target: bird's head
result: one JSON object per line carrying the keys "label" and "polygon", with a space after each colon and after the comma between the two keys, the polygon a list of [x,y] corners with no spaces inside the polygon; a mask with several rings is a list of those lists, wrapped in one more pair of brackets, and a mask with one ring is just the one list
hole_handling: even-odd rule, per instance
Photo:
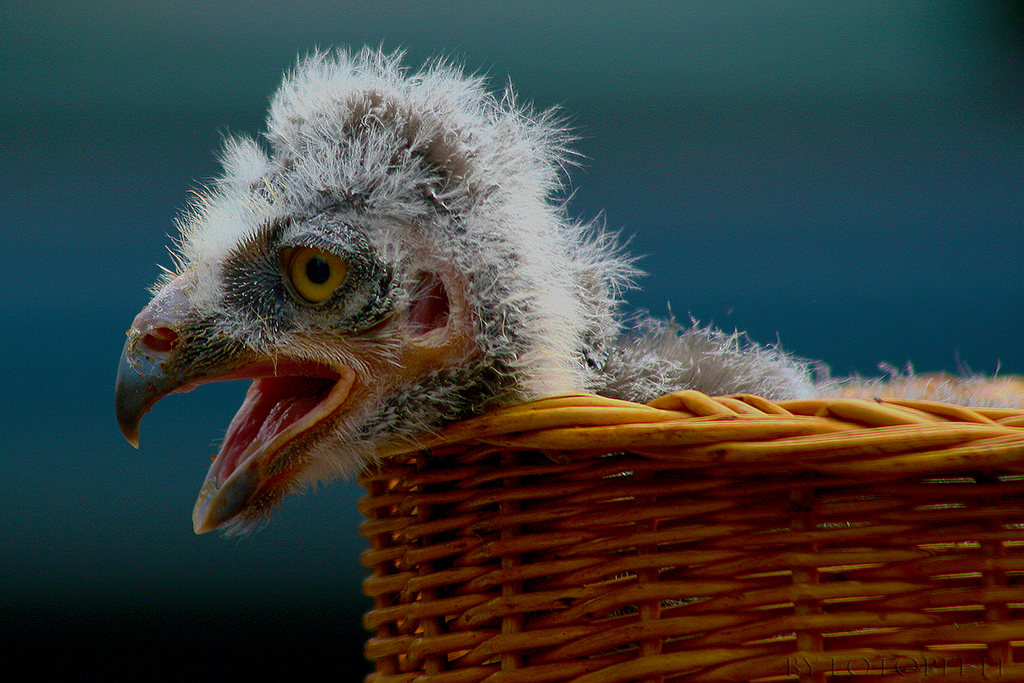
{"label": "bird's head", "polygon": [[553,196],[559,185],[565,135],[544,115],[532,115],[512,100],[489,95],[481,82],[440,63],[414,73],[401,68],[398,56],[365,51],[356,56],[318,54],[304,61],[285,81],[272,102],[266,135],[269,151],[251,139],[229,139],[223,155],[224,174],[196,197],[183,219],[175,271],[166,277],[129,329],[117,377],[116,408],[122,432],[137,446],[140,418],[163,396],[215,381],[245,379],[252,383],[224,438],[199,496],[193,516],[196,530],[248,527],[298,486],[359,469],[383,446],[500,404],[587,389],[605,338],[614,332],[614,290],[630,268],[598,233],[568,220]]}

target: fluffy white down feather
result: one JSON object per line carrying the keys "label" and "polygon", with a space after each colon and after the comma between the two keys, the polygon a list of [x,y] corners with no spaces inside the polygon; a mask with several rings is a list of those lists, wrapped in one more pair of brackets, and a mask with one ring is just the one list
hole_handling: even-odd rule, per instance
{"label": "fluffy white down feather", "polygon": [[[377,217],[418,230],[475,283],[477,302],[492,317],[518,322],[518,331],[484,321],[479,341],[487,356],[509,362],[515,385],[492,403],[502,403],[583,390],[646,401],[665,391],[685,386],[714,394],[747,391],[778,398],[809,395],[813,390],[806,365],[781,352],[708,328],[681,329],[667,323],[645,322],[624,334],[618,321],[619,293],[638,274],[610,236],[596,224],[572,221],[556,197],[562,185],[570,138],[550,113],[537,114],[517,103],[510,90],[496,98],[485,89],[484,82],[440,61],[414,73],[402,66],[401,55],[365,50],[358,53],[318,53],[304,60],[275,94],[268,119],[269,155],[254,139],[228,139],[223,155],[224,175],[194,202],[182,225],[179,272],[191,268],[197,273],[196,300],[211,310],[224,309],[218,265],[259,226],[333,197],[358,204],[360,222],[371,227]],[[383,227],[370,231],[371,240],[396,263],[409,259],[407,236]],[[260,330],[240,322],[229,332],[260,348]]]}

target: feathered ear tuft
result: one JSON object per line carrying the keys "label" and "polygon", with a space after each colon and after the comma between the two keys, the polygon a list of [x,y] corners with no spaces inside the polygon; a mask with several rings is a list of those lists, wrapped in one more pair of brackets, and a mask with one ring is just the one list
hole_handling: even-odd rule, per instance
{"label": "feathered ear tuft", "polygon": [[234,184],[254,188],[263,184],[270,165],[270,160],[254,139],[238,136],[232,136],[225,139],[220,159],[224,172],[218,183],[224,185],[230,185]]}
{"label": "feathered ear tuft", "polygon": [[468,76],[445,60],[434,60],[415,73],[401,63],[404,54],[365,49],[356,54],[318,52],[306,58],[285,80],[271,102],[267,135],[275,164],[324,188],[342,189],[383,202],[399,199],[399,191],[411,189],[428,196],[434,206],[454,210],[470,208],[502,184],[527,175],[545,194],[560,186],[561,169],[567,162],[566,135],[550,114],[536,114],[516,101],[509,91],[499,100],[487,91],[483,77]]}

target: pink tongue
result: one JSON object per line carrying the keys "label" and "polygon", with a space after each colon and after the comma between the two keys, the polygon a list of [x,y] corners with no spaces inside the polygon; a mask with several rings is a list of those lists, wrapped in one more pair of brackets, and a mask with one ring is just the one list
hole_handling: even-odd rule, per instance
{"label": "pink tongue", "polygon": [[279,434],[311,411],[329,392],[334,383],[331,379],[304,377],[273,377],[256,379],[252,382],[245,399],[229,426],[217,458],[221,462],[216,482],[221,485],[236,469],[243,454],[264,449]]}
{"label": "pink tongue", "polygon": [[273,406],[260,426],[257,434],[251,444],[262,447],[269,443],[273,438],[314,408],[318,401],[318,397],[286,397]]}

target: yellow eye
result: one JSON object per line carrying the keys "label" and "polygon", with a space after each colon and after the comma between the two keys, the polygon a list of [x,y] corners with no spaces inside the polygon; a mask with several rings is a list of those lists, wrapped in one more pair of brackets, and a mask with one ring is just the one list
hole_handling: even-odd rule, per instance
{"label": "yellow eye", "polygon": [[348,271],[348,263],[335,255],[315,248],[296,248],[288,257],[287,273],[296,292],[309,303],[320,303],[329,299],[345,278]]}

